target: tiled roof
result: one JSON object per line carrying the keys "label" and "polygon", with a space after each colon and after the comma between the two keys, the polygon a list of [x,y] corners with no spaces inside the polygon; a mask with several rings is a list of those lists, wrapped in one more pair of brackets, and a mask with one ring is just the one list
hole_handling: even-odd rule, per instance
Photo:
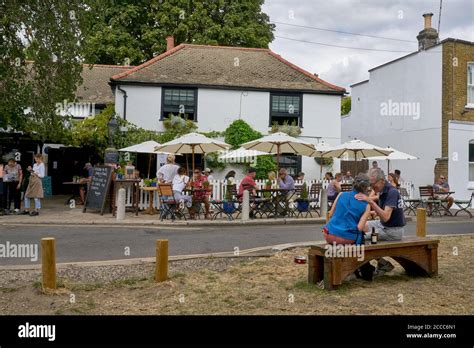
{"label": "tiled roof", "polygon": [[111,88],[109,84],[111,76],[128,70],[133,67],[128,66],[106,65],[96,64],[94,65],[84,64],[82,73],[83,83],[77,88],[76,93],[77,98],[82,102],[86,102],[100,104],[107,104],[114,103],[114,97]]}
{"label": "tiled roof", "polygon": [[331,84],[304,70],[287,61],[280,56],[268,49],[229,47],[182,44],[132,69],[116,74],[110,79],[114,82],[135,83],[170,84],[225,87],[273,90],[287,90],[342,94],[346,89]]}

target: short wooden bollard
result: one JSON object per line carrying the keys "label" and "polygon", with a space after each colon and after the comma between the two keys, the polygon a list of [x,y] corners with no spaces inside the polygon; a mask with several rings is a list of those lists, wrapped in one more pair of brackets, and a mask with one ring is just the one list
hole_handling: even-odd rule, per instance
{"label": "short wooden bollard", "polygon": [[426,237],[426,209],[422,208],[417,208],[416,215],[417,216],[416,221],[417,221],[416,226],[416,233],[417,237]]}
{"label": "short wooden bollard", "polygon": [[56,289],[57,285],[56,280],[56,270],[55,247],[55,238],[41,238],[42,266],[42,285],[43,289]]}
{"label": "short wooden bollard", "polygon": [[168,278],[168,240],[157,240],[156,245],[156,262],[155,281],[158,282],[166,281]]}

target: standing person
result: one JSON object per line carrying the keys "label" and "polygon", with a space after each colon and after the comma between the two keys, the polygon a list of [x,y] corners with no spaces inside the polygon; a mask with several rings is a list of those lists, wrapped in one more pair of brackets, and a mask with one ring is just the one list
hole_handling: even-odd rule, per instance
{"label": "standing person", "polygon": [[4,167],[3,163],[0,162],[0,214],[2,215],[4,214],[4,210],[6,206],[6,189],[4,186],[3,180],[4,172]]}
{"label": "standing person", "polygon": [[90,163],[86,163],[83,169],[85,174],[85,178],[81,178],[80,182],[84,185],[80,185],[79,191],[81,202],[80,204],[85,204],[85,198],[86,196],[88,183],[90,182],[93,175],[94,170],[92,164]]}
{"label": "standing person", "polygon": [[21,196],[21,200],[24,201],[26,191],[29,184],[29,179],[31,175],[32,167],[30,166],[28,166],[26,170],[23,173],[23,179],[20,186]]}
{"label": "standing person", "polygon": [[7,197],[7,201],[6,210],[9,211],[13,202],[14,204],[14,209],[15,213],[19,213],[21,205],[21,192],[20,190],[23,177],[21,166],[16,162],[14,158],[10,158],[7,165],[5,166],[3,172],[4,180],[4,184],[6,187]]}
{"label": "standing person", "polygon": [[[385,179],[384,172],[378,168],[373,170],[369,176],[371,186],[374,192],[380,194],[377,202],[369,196],[361,193],[356,195],[356,199],[366,201],[380,219],[378,220],[371,220],[367,222],[364,230],[366,233],[366,238],[369,238],[373,227],[379,235],[379,240],[401,240],[404,234],[404,227],[406,224],[401,197],[399,191]],[[394,267],[391,263],[382,258],[378,260],[378,271],[385,272],[391,271]]]}
{"label": "standing person", "polygon": [[179,166],[175,164],[175,156],[171,154],[170,153],[167,157],[167,163],[161,167],[160,168],[157,172],[157,177],[159,181],[159,182],[166,183],[172,183],[174,177],[177,173]]}
{"label": "standing person", "polygon": [[[39,211],[41,208],[41,200],[44,196],[43,186],[42,183],[42,179],[45,175],[45,167],[43,161],[43,157],[41,154],[37,154],[34,156],[35,164],[30,172],[30,176],[29,183],[27,189],[25,193],[24,205],[25,209],[24,214],[28,214],[31,216],[35,216],[39,215]],[[34,197],[35,206],[35,210],[30,212],[30,199]]]}
{"label": "standing person", "polygon": [[331,181],[328,186],[327,193],[329,202],[334,202],[336,198],[341,191],[341,187],[340,183],[342,180],[342,174],[340,173],[336,173],[335,178],[331,180]]}
{"label": "standing person", "polygon": [[332,181],[333,179],[333,174],[330,172],[326,172],[324,178],[324,180],[328,181]]}

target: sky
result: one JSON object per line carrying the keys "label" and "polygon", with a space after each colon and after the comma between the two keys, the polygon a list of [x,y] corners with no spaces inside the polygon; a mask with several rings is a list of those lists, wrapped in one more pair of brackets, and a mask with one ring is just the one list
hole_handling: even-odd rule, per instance
{"label": "sky", "polygon": [[[417,36],[424,26],[423,13],[433,13],[432,27],[438,28],[440,0],[266,0],[262,10],[270,16],[270,21],[276,23],[275,40],[269,45],[272,50],[291,62],[331,83],[344,87],[350,92],[350,85],[370,78],[368,70],[374,67],[418,50]],[[442,4],[440,32],[440,40],[450,37],[474,42],[474,0],[443,0]],[[287,38],[305,41],[310,41],[324,44],[380,50],[376,51],[340,48],[291,40]],[[366,35],[366,36],[353,35],[306,28],[312,27]],[[385,37],[390,39],[373,38],[369,36]],[[399,41],[389,39],[404,40]]]}

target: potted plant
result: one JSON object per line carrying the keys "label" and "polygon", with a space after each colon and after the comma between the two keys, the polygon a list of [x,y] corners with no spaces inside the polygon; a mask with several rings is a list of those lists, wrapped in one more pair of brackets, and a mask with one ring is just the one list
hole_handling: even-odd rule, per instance
{"label": "potted plant", "polygon": [[151,182],[150,186],[152,187],[156,187],[157,185],[157,178],[155,178],[151,180]]}
{"label": "potted plant", "polygon": [[297,208],[299,212],[307,212],[309,208],[309,202],[308,197],[309,195],[307,185],[306,183],[303,183],[302,188],[300,195],[300,197],[296,200],[297,204]]}
{"label": "potted plant", "polygon": [[146,187],[150,187],[152,183],[152,179],[144,179],[143,182],[144,182],[144,186]]}
{"label": "potted plant", "polygon": [[122,180],[125,174],[125,172],[124,168],[120,167],[121,168],[116,169],[116,172],[115,170],[117,177],[117,179],[121,180],[121,178]]}
{"label": "potted plant", "polygon": [[[270,190],[272,187],[272,182],[271,180],[267,180],[265,183],[265,187],[264,185],[265,190]],[[270,198],[271,196],[271,192],[263,192],[263,197],[266,198]]]}
{"label": "potted plant", "polygon": [[227,185],[226,190],[225,199],[223,203],[223,208],[226,213],[229,214],[233,213],[236,209],[233,200],[232,185]]}

